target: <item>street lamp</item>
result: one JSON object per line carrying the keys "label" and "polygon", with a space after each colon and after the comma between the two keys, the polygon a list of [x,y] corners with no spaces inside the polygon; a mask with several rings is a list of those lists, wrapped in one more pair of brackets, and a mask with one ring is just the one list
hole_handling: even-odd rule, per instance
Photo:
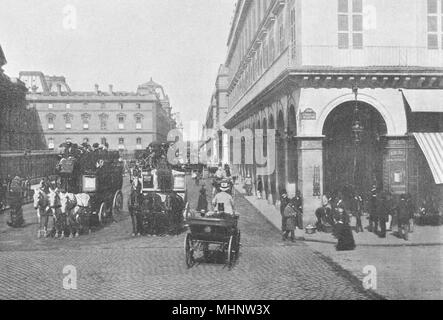
{"label": "street lamp", "polygon": [[353,92],[355,96],[355,105],[353,118],[352,127],[352,132],[355,144],[357,145],[360,144],[362,138],[363,130],[364,132],[364,127],[361,122],[360,117],[360,111],[358,105],[358,88],[354,86],[353,91]]}

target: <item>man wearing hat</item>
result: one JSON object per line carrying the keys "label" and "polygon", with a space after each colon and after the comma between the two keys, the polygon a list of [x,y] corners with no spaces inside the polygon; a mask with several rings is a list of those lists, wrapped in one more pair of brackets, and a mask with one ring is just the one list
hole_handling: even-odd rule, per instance
{"label": "man wearing hat", "polygon": [[410,212],[408,208],[407,198],[405,194],[401,194],[400,201],[397,207],[398,223],[398,232],[399,236],[403,238],[404,240],[408,241],[409,228],[410,226],[409,222],[410,216]]}
{"label": "man wearing hat", "polygon": [[232,196],[228,193],[227,192],[230,188],[229,183],[226,181],[222,181],[220,185],[220,191],[213,199],[212,204],[214,208],[214,211],[231,215],[235,215],[235,211],[234,202]]}

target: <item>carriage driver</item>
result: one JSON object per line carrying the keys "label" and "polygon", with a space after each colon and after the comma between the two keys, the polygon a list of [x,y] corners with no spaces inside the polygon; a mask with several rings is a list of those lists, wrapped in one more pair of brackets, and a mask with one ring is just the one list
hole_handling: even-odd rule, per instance
{"label": "carriage driver", "polygon": [[220,191],[213,199],[212,204],[214,208],[214,211],[221,213],[224,213],[230,215],[235,215],[235,211],[234,202],[232,196],[228,193],[227,192],[230,188],[229,183],[226,181],[222,181],[220,187]]}

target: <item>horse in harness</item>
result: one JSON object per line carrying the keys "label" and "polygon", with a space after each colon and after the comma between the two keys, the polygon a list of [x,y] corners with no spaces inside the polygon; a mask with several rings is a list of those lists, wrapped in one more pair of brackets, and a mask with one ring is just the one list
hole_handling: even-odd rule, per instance
{"label": "horse in harness", "polygon": [[33,201],[34,199],[34,208],[36,209],[39,227],[37,235],[39,239],[42,235],[45,237],[49,236],[47,231],[49,218],[52,215],[49,206],[49,199],[46,193],[43,190],[39,189],[34,193]]}
{"label": "horse in harness", "polygon": [[180,233],[181,225],[183,221],[183,211],[185,206],[184,201],[177,193],[171,192],[166,195],[165,202],[165,211],[168,217],[170,226],[170,233],[177,235]]}
{"label": "horse in harness", "polygon": [[67,224],[71,238],[80,236],[80,232],[83,228],[87,228],[89,234],[91,232],[90,225],[89,209],[90,197],[88,194],[80,194],[64,193],[60,193],[61,207],[62,214],[66,216],[67,220]]}
{"label": "horse in harness", "polygon": [[55,189],[56,190],[50,189],[50,191],[48,195],[49,203],[49,207],[52,213],[52,214],[54,221],[55,229],[56,233],[55,234],[55,238],[59,237],[64,238],[65,234],[66,221],[66,217],[62,211],[61,208],[62,207],[61,202],[59,190]]}

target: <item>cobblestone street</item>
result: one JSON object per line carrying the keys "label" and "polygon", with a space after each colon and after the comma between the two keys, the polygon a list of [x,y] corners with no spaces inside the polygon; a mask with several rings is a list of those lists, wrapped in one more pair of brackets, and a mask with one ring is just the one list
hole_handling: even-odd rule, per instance
{"label": "cobblestone street", "polygon": [[[364,290],[358,280],[345,271],[302,243],[283,243],[277,230],[250,204],[241,196],[236,197],[237,209],[241,214],[242,246],[238,263],[230,270],[221,264],[199,264],[188,270],[184,259],[183,246],[184,234],[176,237],[146,237],[132,238],[130,220],[126,213],[118,222],[87,236],[72,240],[36,239],[36,218],[29,207],[26,212],[27,228],[20,230],[12,230],[4,227],[5,216],[1,216],[0,243],[0,299],[227,299],[375,299],[379,297]],[[67,265],[75,266],[78,274],[77,290],[63,290],[63,268]],[[194,208],[198,192],[194,183],[189,181],[189,197]]]}

